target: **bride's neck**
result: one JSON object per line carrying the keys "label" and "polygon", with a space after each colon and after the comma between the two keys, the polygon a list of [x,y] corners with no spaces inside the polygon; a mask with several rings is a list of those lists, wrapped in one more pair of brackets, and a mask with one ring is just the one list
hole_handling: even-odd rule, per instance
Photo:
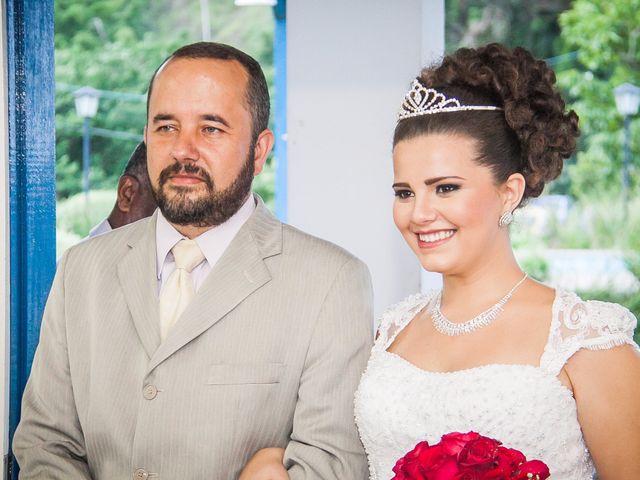
{"label": "bride's neck", "polygon": [[523,273],[513,255],[500,261],[489,262],[485,265],[468,271],[452,274],[443,274],[443,303],[455,302],[462,300],[471,305],[477,302],[482,303],[488,298],[500,298],[514,286],[522,277]]}

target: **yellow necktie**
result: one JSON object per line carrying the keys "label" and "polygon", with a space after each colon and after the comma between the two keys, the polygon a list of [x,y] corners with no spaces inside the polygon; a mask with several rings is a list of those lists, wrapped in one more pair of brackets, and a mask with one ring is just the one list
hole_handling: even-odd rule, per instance
{"label": "yellow necktie", "polygon": [[186,240],[182,239],[171,250],[174,256],[176,268],[168,277],[161,290],[159,298],[160,324],[162,341],[166,338],[168,332],[180,316],[194,296],[195,292],[192,279],[191,272],[194,268],[202,262],[205,258],[197,243],[193,240]]}

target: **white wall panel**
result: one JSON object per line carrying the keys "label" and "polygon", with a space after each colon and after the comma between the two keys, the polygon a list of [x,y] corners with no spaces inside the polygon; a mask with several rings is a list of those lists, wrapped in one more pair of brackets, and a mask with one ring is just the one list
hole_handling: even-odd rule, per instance
{"label": "white wall panel", "polygon": [[290,0],[287,6],[288,122],[288,221],[293,225],[343,246],[368,264],[374,281],[376,313],[420,288],[420,267],[392,222],[392,136],[397,111],[407,88],[422,66],[442,54],[444,47],[444,0]]}

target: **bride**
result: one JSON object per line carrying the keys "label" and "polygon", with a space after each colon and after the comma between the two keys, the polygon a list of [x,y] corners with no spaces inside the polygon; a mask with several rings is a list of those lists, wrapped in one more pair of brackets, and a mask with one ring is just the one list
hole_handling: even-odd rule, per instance
{"label": "bride", "polygon": [[600,480],[640,479],[640,357],[632,336],[637,321],[630,312],[619,305],[582,300],[572,292],[554,290],[527,277],[517,264],[510,244],[508,226],[515,210],[529,198],[539,196],[546,182],[559,176],[563,162],[575,149],[579,121],[574,112],[565,112],[563,100],[554,88],[554,72],[523,49],[510,50],[496,43],[480,49],[460,49],[439,65],[424,70],[404,99],[394,137],[394,221],[425,270],[443,273],[443,290],[407,299],[384,313],[375,346],[355,398],[356,419],[369,460],[371,479],[390,479],[395,462],[422,440],[435,443],[446,433],[474,431],[497,440],[549,465],[552,480],[590,480],[596,468]]}
{"label": "bride", "polygon": [[[574,293],[550,288],[531,279],[518,266],[510,244],[508,227],[516,209],[528,199],[540,195],[545,184],[560,174],[563,161],[574,152],[579,124],[575,112],[565,112],[564,102],[554,87],[554,72],[523,49],[510,50],[496,43],[477,49],[462,49],[444,58],[441,64],[425,69],[414,82],[402,106],[394,137],[394,221],[425,269],[443,274],[443,290],[410,297],[383,314],[372,354],[355,397],[355,417],[369,461],[371,480],[392,479],[394,464],[423,439],[433,445],[446,433],[475,431],[521,451],[529,459],[540,459],[548,465],[553,480],[591,480],[596,469],[600,480],[640,479],[640,354],[632,336],[637,319],[621,305],[582,300]],[[266,450],[253,457],[241,479],[287,478],[276,473],[278,450]]]}

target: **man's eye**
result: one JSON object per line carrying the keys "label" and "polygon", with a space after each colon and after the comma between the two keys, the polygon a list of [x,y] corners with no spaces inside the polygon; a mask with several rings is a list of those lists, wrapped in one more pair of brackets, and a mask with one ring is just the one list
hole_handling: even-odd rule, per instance
{"label": "man's eye", "polygon": [[436,187],[436,193],[443,194],[450,193],[455,191],[459,189],[459,185],[449,184],[441,184]]}
{"label": "man's eye", "polygon": [[173,131],[175,128],[171,125],[161,125],[156,128],[157,133],[158,132],[166,132]]}
{"label": "man's eye", "polygon": [[204,132],[210,134],[215,133],[220,131],[220,129],[216,127],[210,126],[206,126],[208,127],[204,127],[203,130]]}
{"label": "man's eye", "polygon": [[396,190],[394,193],[395,197],[402,200],[410,198],[413,194],[414,193],[409,190]]}

